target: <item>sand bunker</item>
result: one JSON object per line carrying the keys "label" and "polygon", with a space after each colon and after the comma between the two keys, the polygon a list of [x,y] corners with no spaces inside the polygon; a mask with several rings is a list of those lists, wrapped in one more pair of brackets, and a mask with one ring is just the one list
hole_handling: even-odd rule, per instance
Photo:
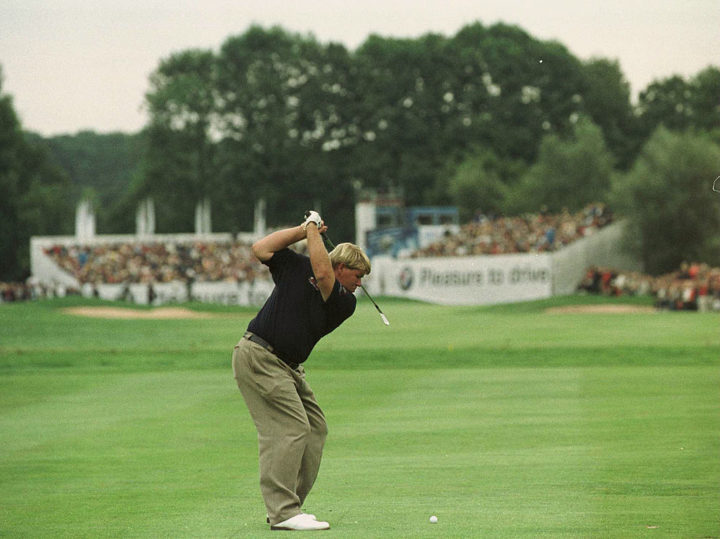
{"label": "sand bunker", "polygon": [[157,308],[149,310],[141,310],[128,308],[112,307],[73,307],[63,309],[64,313],[80,316],[111,319],[151,319],[155,320],[162,319],[207,319],[217,317],[214,314],[194,311],[180,307],[171,307]]}

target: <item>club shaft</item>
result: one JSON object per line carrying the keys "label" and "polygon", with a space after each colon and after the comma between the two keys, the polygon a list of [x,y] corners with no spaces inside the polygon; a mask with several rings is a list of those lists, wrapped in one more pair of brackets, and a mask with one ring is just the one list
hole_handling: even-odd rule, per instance
{"label": "club shaft", "polygon": [[384,314],[378,305],[373,299],[362,284],[360,287],[368,298],[379,312],[382,314]]}

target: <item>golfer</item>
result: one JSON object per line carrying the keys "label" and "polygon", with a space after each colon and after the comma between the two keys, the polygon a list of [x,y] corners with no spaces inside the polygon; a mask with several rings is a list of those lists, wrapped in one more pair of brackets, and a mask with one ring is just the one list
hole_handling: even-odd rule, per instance
{"label": "golfer", "polygon": [[[258,432],[260,485],[272,530],[324,530],[330,527],[328,523],[316,520],[315,516],[303,513],[302,506],[317,477],[327,430],[325,417],[306,379],[302,364],[307,359],[315,344],[353,314],[357,302],[353,293],[371,269],[370,261],[360,248],[350,243],[340,244],[328,254],[321,235],[328,229],[317,212],[309,212],[305,223],[296,227],[276,231],[256,242],[252,247],[254,255],[269,267],[275,286],[268,300],[250,323],[244,336],[235,347],[232,360],[234,375]],[[290,250],[288,246],[307,238],[308,257]]]}

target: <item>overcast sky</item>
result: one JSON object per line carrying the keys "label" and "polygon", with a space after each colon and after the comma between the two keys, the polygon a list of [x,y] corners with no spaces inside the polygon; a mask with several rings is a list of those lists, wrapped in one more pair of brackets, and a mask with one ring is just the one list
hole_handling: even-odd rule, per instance
{"label": "overcast sky", "polygon": [[4,77],[2,92],[13,96],[15,109],[25,129],[49,135],[92,129],[99,132],[137,132],[147,120],[142,104],[149,76],[161,60],[173,52],[193,48],[218,49],[228,36],[242,34],[253,22],[267,27],[277,24],[290,31],[313,35],[322,42],[335,41],[353,50],[372,33],[396,37],[417,37],[430,31],[451,37],[465,25],[478,20],[487,26],[500,21],[518,25],[540,40],[557,39],[582,61],[594,56],[617,59],[635,94],[653,80],[677,74],[690,77],[709,65],[720,66],[720,0],[473,0],[8,0],[0,0],[0,62]]}

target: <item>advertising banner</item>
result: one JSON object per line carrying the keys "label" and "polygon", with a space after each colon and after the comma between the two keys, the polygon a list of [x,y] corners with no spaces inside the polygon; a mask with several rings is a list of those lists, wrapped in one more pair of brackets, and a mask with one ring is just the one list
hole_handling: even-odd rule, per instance
{"label": "advertising banner", "polygon": [[373,272],[381,278],[373,280],[373,293],[396,296],[449,305],[479,305],[516,302],[550,297],[552,293],[551,254],[511,254],[502,255],[467,257],[449,257],[399,260],[388,258],[373,260]]}

